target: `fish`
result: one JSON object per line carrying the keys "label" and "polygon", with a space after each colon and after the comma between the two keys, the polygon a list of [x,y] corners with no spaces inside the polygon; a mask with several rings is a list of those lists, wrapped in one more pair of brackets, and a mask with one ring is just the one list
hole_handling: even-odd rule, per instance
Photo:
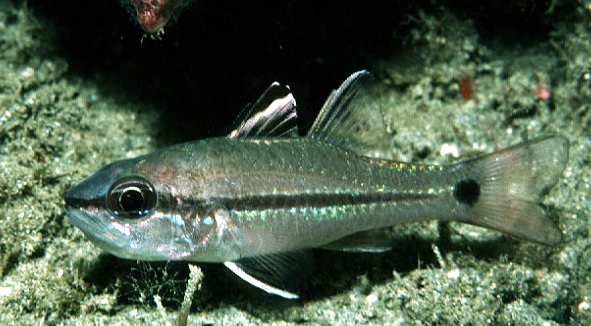
{"label": "fish", "polygon": [[107,252],[124,259],[151,261],[182,261],[223,264],[242,279],[267,292],[289,299],[298,299],[300,283],[311,268],[309,249],[319,248],[352,252],[381,252],[394,249],[382,231],[402,223],[435,220],[462,222],[488,228],[543,245],[557,245],[563,236],[541,204],[543,197],[560,178],[568,159],[569,141],[564,136],[550,135],[534,139],[479,157],[448,165],[423,165],[388,160],[366,149],[372,144],[370,134],[384,127],[379,123],[382,113],[367,101],[373,96],[369,91],[374,80],[368,71],[357,71],[331,93],[307,134],[299,136],[295,99],[289,87],[274,82],[255,103],[246,118],[228,135],[178,144],[146,155],[114,162],[102,168],[65,194],[65,208],[70,223],[80,229],[90,241]]}

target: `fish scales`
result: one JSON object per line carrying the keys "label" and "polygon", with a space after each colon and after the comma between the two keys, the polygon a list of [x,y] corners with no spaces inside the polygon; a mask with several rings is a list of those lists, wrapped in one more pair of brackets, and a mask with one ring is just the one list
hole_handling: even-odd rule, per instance
{"label": "fish scales", "polygon": [[[179,190],[175,196],[183,198],[183,202],[192,203],[182,211],[192,211],[202,203],[215,203],[228,211],[228,224],[243,234],[246,244],[240,242],[240,248],[247,248],[238,256],[252,256],[310,246],[314,247],[336,240],[354,232],[436,217],[447,218],[441,205],[454,202],[450,200],[453,182],[459,177],[445,172],[444,166],[433,167],[406,164],[363,157],[337,147],[310,139],[236,140],[225,138],[216,138],[180,145],[141,159],[136,168],[139,175],[150,175],[154,179],[167,180],[169,186]],[[170,170],[194,176],[188,185],[186,178],[169,178]],[[261,231],[270,232],[283,242],[270,243],[269,239],[257,236]],[[220,257],[221,261],[230,260],[238,257]],[[162,207],[163,214],[172,214]],[[194,153],[200,153],[198,160],[194,158]],[[228,228],[228,233],[236,232]]]}

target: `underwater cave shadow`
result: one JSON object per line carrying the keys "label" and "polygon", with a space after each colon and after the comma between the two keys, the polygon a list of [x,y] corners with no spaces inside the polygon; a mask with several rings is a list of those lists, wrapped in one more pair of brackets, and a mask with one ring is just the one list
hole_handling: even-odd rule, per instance
{"label": "underwater cave shadow", "polygon": [[[444,256],[451,251],[457,256],[468,255],[474,260],[483,260],[487,262],[498,260],[510,253],[519,244],[519,240],[503,236],[493,240],[480,241],[468,239],[451,242],[422,239],[414,235],[409,235],[391,240],[393,250],[380,253],[356,253],[317,249],[312,250],[315,266],[308,281],[303,284],[301,300],[288,300],[265,292],[245,282],[221,264],[196,263],[204,273],[201,290],[196,292],[193,301],[193,309],[204,310],[214,309],[222,304],[234,306],[241,309],[254,310],[271,306],[278,309],[302,306],[307,302],[320,300],[343,293],[349,290],[368,295],[374,286],[391,281],[396,273],[403,275],[422,268],[441,268],[433,248],[434,244]],[[89,286],[88,291],[95,293],[116,292],[118,303],[124,305],[142,305],[155,306],[154,296],[158,294],[164,307],[175,310],[180,308],[189,275],[188,262],[146,262],[126,260],[104,253],[86,272],[83,278]]]}
{"label": "underwater cave shadow", "polygon": [[273,305],[274,309],[287,308],[338,295],[350,290],[364,294],[370,294],[373,286],[391,281],[396,273],[404,275],[418,269],[431,268],[442,268],[433,249],[434,244],[444,256],[451,251],[455,257],[463,255],[470,256],[470,260],[488,262],[501,260],[519,245],[520,240],[504,236],[498,238],[480,241],[471,239],[454,240],[453,242],[424,239],[414,235],[408,235],[391,240],[392,250],[380,253],[357,253],[318,249],[313,249],[314,268],[309,279],[302,285],[301,300],[287,300],[275,295],[269,294],[243,281],[221,264],[199,264],[204,270],[205,275],[203,289],[207,294],[208,303],[216,305],[222,303],[253,311]]}
{"label": "underwater cave shadow", "polygon": [[392,239],[392,250],[381,253],[356,253],[319,250],[315,251],[316,265],[316,272],[310,281],[308,299],[316,300],[339,294],[350,289],[365,294],[370,294],[373,286],[386,283],[392,280],[395,274],[405,275],[418,269],[431,268],[442,268],[434,251],[435,246],[444,258],[447,253],[453,252],[455,256],[468,255],[475,260],[492,261],[499,260],[512,250],[520,241],[503,235],[496,239],[480,241],[476,240],[444,241],[433,241],[429,239],[423,239],[413,235]]}

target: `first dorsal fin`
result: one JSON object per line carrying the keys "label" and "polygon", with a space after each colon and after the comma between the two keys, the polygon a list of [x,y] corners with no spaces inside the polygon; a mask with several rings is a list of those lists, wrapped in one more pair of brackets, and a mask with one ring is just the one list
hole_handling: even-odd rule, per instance
{"label": "first dorsal fin", "polygon": [[294,137],[298,136],[296,106],[296,102],[288,86],[282,85],[275,81],[268,87],[251,108],[245,119],[241,122],[239,126],[227,136],[231,138],[244,137]]}
{"label": "first dorsal fin", "polygon": [[360,154],[366,155],[382,143],[386,134],[386,128],[381,108],[381,96],[372,74],[367,71],[363,70],[350,75],[337,90],[333,91],[324,104],[316,120],[308,133],[308,137],[350,149]]}

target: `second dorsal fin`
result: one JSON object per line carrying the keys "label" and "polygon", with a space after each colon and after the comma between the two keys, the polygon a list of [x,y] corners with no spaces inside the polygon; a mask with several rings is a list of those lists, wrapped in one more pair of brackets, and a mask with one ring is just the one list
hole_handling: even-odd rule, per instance
{"label": "second dorsal fin", "polygon": [[239,126],[227,136],[231,138],[246,137],[296,137],[298,134],[297,123],[296,102],[288,86],[282,85],[277,82],[273,82],[264,92],[250,109],[245,119],[241,122]]}
{"label": "second dorsal fin", "polygon": [[373,77],[368,71],[362,70],[350,75],[337,90],[333,91],[324,104],[319,114],[307,136],[318,140],[326,142],[352,150],[360,154],[367,155],[383,141],[386,134],[386,128],[381,108],[381,96]]}

